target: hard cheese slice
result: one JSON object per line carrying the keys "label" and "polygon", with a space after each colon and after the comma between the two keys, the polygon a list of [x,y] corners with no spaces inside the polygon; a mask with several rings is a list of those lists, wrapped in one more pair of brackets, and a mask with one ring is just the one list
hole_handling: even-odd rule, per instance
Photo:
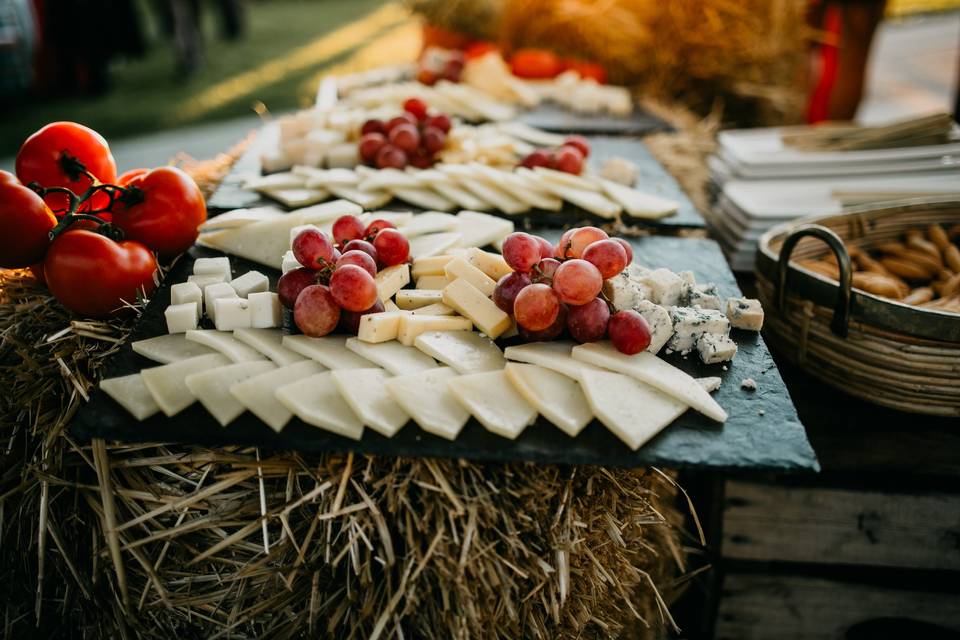
{"label": "hard cheese slice", "polygon": [[410,250],[410,256],[415,260],[420,258],[434,256],[443,254],[446,250],[456,245],[461,242],[461,234],[457,232],[450,232],[446,233],[438,233],[425,235],[413,238],[409,240]]}
{"label": "hard cheese slice", "polygon": [[328,336],[316,338],[302,335],[284,336],[282,342],[284,346],[313,360],[332,370],[369,368],[373,366],[373,363],[352,352],[345,346],[346,336]]}
{"label": "hard cheese slice", "polygon": [[500,370],[457,377],[449,381],[449,390],[460,403],[488,430],[505,438],[514,439],[529,425],[536,419],[537,411],[515,388],[509,380],[505,372]]}
{"label": "hard cheese slice", "polygon": [[512,324],[511,318],[494,304],[491,300],[475,287],[465,280],[459,278],[443,289],[443,303],[452,308],[462,315],[470,319],[477,328],[490,337],[495,339],[509,329]]}
{"label": "hard cheese slice", "polygon": [[306,379],[323,370],[323,366],[311,360],[307,360],[269,371],[230,386],[230,394],[255,415],[277,432],[281,431],[293,415],[290,409],[277,399],[276,391],[283,386]]}
{"label": "hard cheese slice", "polygon": [[455,439],[469,418],[469,413],[454,397],[449,390],[448,383],[459,375],[452,369],[445,366],[388,379],[383,383],[390,394],[406,413],[410,415],[421,428],[430,433],[451,440]]}
{"label": "hard cheese slice", "polygon": [[262,360],[267,359],[260,352],[234,338],[231,332],[212,330],[192,330],[186,332],[186,340],[206,346],[224,355],[234,362],[242,362]]}
{"label": "hard cheese slice", "polygon": [[282,345],[283,335],[281,329],[263,329],[241,328],[234,330],[233,335],[236,339],[245,344],[252,347],[278,365],[283,366],[304,360],[305,356]]}
{"label": "hard cheese slice", "polygon": [[237,363],[189,375],[185,379],[186,386],[205,408],[222,426],[226,426],[244,412],[244,407],[229,391],[233,385],[276,368],[275,363],[268,361],[257,361]]}
{"label": "hard cheese slice", "polygon": [[458,231],[461,235],[460,246],[469,247],[482,247],[494,244],[514,231],[515,227],[513,222],[503,218],[480,212],[465,210],[456,214],[460,222]]}
{"label": "hard cheese slice", "polygon": [[418,336],[413,345],[422,352],[451,367],[461,374],[471,374],[504,369],[505,363],[504,356],[497,345],[487,337],[475,332],[465,331],[429,331]]}
{"label": "hard cheese slice", "polygon": [[344,400],[365,425],[388,437],[392,437],[410,418],[389,393],[384,383],[390,377],[384,369],[376,368],[332,371],[332,379]]}
{"label": "hard cheese slice", "polygon": [[465,332],[470,332],[473,328],[472,322],[468,319],[463,317],[450,315],[446,316],[416,315],[411,313],[401,316],[397,337],[397,341],[406,346],[413,346],[415,341],[418,336],[428,331]]}
{"label": "hard cheese slice", "polygon": [[383,269],[377,273],[375,279],[379,300],[385,301],[393,297],[396,293],[410,282],[410,270],[407,264],[404,263]]}
{"label": "hard cheese slice", "polygon": [[436,362],[430,357],[411,346],[407,346],[394,341],[373,344],[362,342],[355,338],[349,338],[346,342],[346,347],[363,358],[378,365],[394,375],[405,375],[436,368]]}
{"label": "hard cheese slice", "polygon": [[538,365],[556,372],[574,380],[579,380],[581,373],[586,369],[597,369],[593,365],[573,359],[571,355],[574,345],[571,341],[551,341],[549,342],[538,342],[508,347],[503,354],[509,360]]}
{"label": "hard cheese slice", "polygon": [[168,417],[175,415],[192,404],[196,399],[185,384],[185,378],[189,375],[229,364],[229,358],[219,353],[212,353],[148,369],[144,369],[141,373],[143,382],[159,407]]}
{"label": "hard cheese slice", "polygon": [[511,362],[506,365],[506,374],[517,390],[537,411],[553,424],[571,436],[576,436],[593,419],[593,412],[578,382],[565,375],[541,366]]}
{"label": "hard cheese slice", "polygon": [[143,421],[158,412],[160,408],[149,390],[144,383],[140,373],[120,377],[102,380],[99,386],[106,394],[112,398],[138,420]]}
{"label": "hard cheese slice", "polygon": [[187,340],[183,334],[166,334],[152,338],[136,341],[131,344],[133,351],[153,361],[165,364],[202,355],[208,355],[216,351],[207,346]]}
{"label": "hard cheese slice", "polygon": [[692,377],[649,352],[643,352],[632,355],[620,353],[608,342],[597,342],[580,345],[573,349],[572,354],[575,359],[628,375],[650,386],[655,388],[717,421],[724,422],[728,414]]}
{"label": "hard cheese slice", "polygon": [[345,437],[357,440],[363,435],[363,424],[344,400],[333,381],[330,371],[315,374],[281,387],[276,391],[276,398],[284,407],[306,423]]}

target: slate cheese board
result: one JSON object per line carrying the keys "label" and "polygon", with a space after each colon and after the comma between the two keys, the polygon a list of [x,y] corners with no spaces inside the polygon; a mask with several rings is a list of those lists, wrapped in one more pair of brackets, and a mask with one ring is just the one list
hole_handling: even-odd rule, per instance
{"label": "slate cheese board", "polygon": [[672,126],[636,105],[630,114],[623,116],[604,113],[596,114],[578,113],[555,103],[545,102],[518,115],[516,120],[537,128],[556,133],[575,133],[589,135],[605,135],[638,136],[672,130]]}
{"label": "slate cheese board", "polygon": [[[569,437],[541,417],[513,441],[491,434],[472,418],[454,442],[428,434],[411,422],[389,439],[367,428],[358,442],[309,426],[295,418],[278,434],[247,412],[224,429],[197,403],[170,419],[160,413],[140,423],[105,394],[96,389],[70,426],[71,433],[78,438],[102,438],[126,442],[175,442],[203,445],[251,445],[276,450],[296,450],[304,452],[355,452],[378,455],[461,458],[485,461],[525,461],[560,464],[592,464],[631,467],[650,466],[807,471],[818,470],[818,463],[783,382],[763,339],[756,333],[733,331],[740,351],[725,371],[721,365],[703,365],[695,358],[668,357],[669,361],[695,376],[720,376],[724,381],[714,397],[731,415],[722,426],[690,410],[643,447],[633,452],[598,422],[591,423],[575,438]],[[638,264],[692,270],[700,282],[716,282],[723,296],[738,295],[740,291],[715,241],[665,237],[647,237],[631,240]],[[163,312],[169,301],[169,283],[184,282],[196,258],[221,255],[215,251],[196,246],[181,257],[146,308],[134,330],[131,341],[166,333]],[[128,343],[107,363],[104,378],[126,375],[156,364],[133,352]],[[267,273],[274,287],[279,272],[230,256],[234,276],[254,268]],[[741,381],[749,377],[757,382],[756,392],[741,389]],[[559,231],[540,232],[553,242],[559,240]]]}

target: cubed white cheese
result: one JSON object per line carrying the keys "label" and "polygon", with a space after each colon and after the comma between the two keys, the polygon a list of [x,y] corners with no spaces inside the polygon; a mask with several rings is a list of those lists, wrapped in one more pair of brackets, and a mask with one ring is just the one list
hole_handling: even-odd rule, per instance
{"label": "cubed white cheese", "polygon": [[301,267],[300,263],[294,256],[293,251],[287,251],[282,258],[281,269],[282,275],[290,271]]}
{"label": "cubed white cheese", "polygon": [[509,329],[512,325],[511,317],[498,308],[490,299],[474,286],[462,278],[458,278],[443,290],[443,303],[452,308],[462,315],[470,319],[476,327],[489,337],[495,339]]}
{"label": "cubed white cheese", "polygon": [[250,293],[247,299],[249,304],[250,318],[250,326],[253,328],[271,328],[280,327],[282,323],[282,311],[280,302],[277,294],[272,292],[265,291],[261,292]]}
{"label": "cubed white cheese", "polygon": [[192,302],[189,302],[180,304],[168,306],[164,312],[168,333],[183,333],[197,328],[198,319],[196,311],[196,304]]}
{"label": "cubed white cheese", "polygon": [[729,361],[733,359],[737,352],[737,345],[729,336],[721,334],[705,333],[698,338],[697,343],[697,349],[701,359],[706,364],[714,364]]}
{"label": "cubed white cheese", "polygon": [[379,300],[384,301],[393,297],[396,293],[410,282],[410,270],[407,264],[404,263],[386,268],[378,272],[375,278]]}
{"label": "cubed white cheese", "polygon": [[668,269],[660,268],[649,272],[642,276],[638,281],[650,288],[649,299],[654,303],[669,307],[679,304],[684,282],[679,276]]}
{"label": "cubed white cheese", "polygon": [[455,256],[451,255],[439,255],[415,259],[413,263],[412,272],[414,278],[418,279],[424,276],[434,275],[441,276],[445,276],[445,267],[448,262],[452,260]]}
{"label": "cubed white cheese", "polygon": [[603,287],[603,293],[613,306],[616,311],[636,308],[640,302],[647,300],[651,297],[652,292],[649,286],[629,276],[625,271],[605,281]]}
{"label": "cubed white cheese", "polygon": [[453,280],[443,275],[429,275],[420,277],[416,281],[416,289],[425,290],[441,290]]}
{"label": "cubed white cheese", "polygon": [[442,302],[442,290],[416,289],[404,289],[396,292],[395,302],[398,307],[403,310],[412,310]]}
{"label": "cubed white cheese", "polygon": [[178,305],[188,303],[194,303],[196,307],[197,317],[199,318],[202,314],[202,309],[203,293],[200,287],[195,283],[187,282],[172,284],[170,292],[171,300],[171,305]]}
{"label": "cubed white cheese", "polygon": [[227,282],[228,278],[226,278],[221,274],[210,274],[196,275],[189,275],[186,282],[196,284],[202,291],[209,285],[219,283]]}
{"label": "cubed white cheese", "polygon": [[717,310],[721,310],[721,301],[716,284],[709,283],[707,284],[697,284],[690,293],[686,306]]}
{"label": "cubed white cheese", "polygon": [[502,255],[485,251],[476,247],[471,247],[467,253],[467,259],[469,262],[495,281],[499,281],[499,279],[513,270],[506,262]]}
{"label": "cubed white cheese", "polygon": [[669,312],[663,307],[655,304],[647,300],[641,300],[634,308],[647,322],[651,335],[651,342],[647,349],[652,353],[658,353],[663,346],[667,343],[673,334],[673,324]]}
{"label": "cubed white cheese", "polygon": [[497,282],[480,269],[472,264],[462,257],[456,257],[445,265],[444,271],[446,276],[450,279],[462,278],[482,292],[485,296],[490,297],[493,293]]}
{"label": "cubed white cheese", "polygon": [[408,313],[401,311],[388,311],[379,313],[372,313],[361,316],[358,332],[358,339],[364,342],[373,343],[378,343],[396,339],[400,328],[400,319]]}
{"label": "cubed white cheese", "polygon": [[674,332],[667,344],[667,349],[685,354],[696,348],[699,337],[706,333],[711,333],[725,335],[729,333],[730,324],[726,317],[718,311],[698,309],[687,307],[672,307],[670,313]]}
{"label": "cubed white cheese", "polygon": [[250,293],[265,292],[269,290],[269,280],[266,275],[254,270],[255,271],[249,271],[243,275],[230,281],[230,284],[241,298],[247,298]]}
{"label": "cubed white cheese", "polygon": [[214,275],[222,277],[221,281],[229,281],[232,276],[229,258],[225,257],[218,257],[214,258],[199,258],[194,261],[193,272],[196,275]]}
{"label": "cubed white cheese", "polygon": [[759,300],[755,299],[741,298],[731,298],[727,300],[726,315],[733,327],[753,331],[761,331],[764,318],[764,312]]}
{"label": "cubed white cheese", "polygon": [[237,293],[229,283],[224,282],[207,285],[204,289],[204,305],[206,314],[212,321],[216,322],[216,313],[215,300],[222,298],[238,298]]}
{"label": "cubed white cheese", "polygon": [[438,331],[469,332],[473,327],[472,322],[467,318],[456,316],[437,316],[402,314],[396,339],[402,344],[413,347],[415,341],[418,336],[428,331]]}
{"label": "cubed white cheese", "polygon": [[251,315],[248,301],[246,299],[237,297],[235,298],[223,297],[214,300],[215,318],[214,322],[217,330],[224,331],[231,331],[235,329],[251,327]]}

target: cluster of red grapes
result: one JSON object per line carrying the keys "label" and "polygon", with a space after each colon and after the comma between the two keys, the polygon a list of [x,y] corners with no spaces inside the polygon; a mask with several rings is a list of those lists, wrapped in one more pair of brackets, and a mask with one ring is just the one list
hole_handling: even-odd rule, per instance
{"label": "cluster of red grapes", "polygon": [[403,103],[404,113],[385,122],[378,119],[367,120],[362,126],[358,150],[361,161],[365,164],[379,169],[390,168],[402,169],[409,165],[421,169],[430,168],[435,162],[437,153],[442,150],[451,127],[451,119],[445,114],[428,114],[428,105],[418,98],[410,98]]}
{"label": "cluster of red grapes", "polygon": [[521,160],[520,165],[527,168],[543,167],[577,175],[582,173],[585,159],[589,156],[590,152],[589,142],[583,136],[573,135],[565,139],[562,145],[551,149],[537,149]]}
{"label": "cluster of red grapes", "polygon": [[597,341],[608,336],[615,347],[625,354],[635,354],[647,348],[651,340],[650,328],[644,318],[636,311],[626,310],[611,314],[609,304],[600,296],[604,280],[616,276],[632,262],[633,254],[630,244],[619,238],[611,238],[601,228],[583,227],[566,231],[556,247],[541,237],[517,231],[505,239],[502,248],[503,258],[514,271],[498,280],[492,299],[500,309],[514,316],[521,337],[528,341],[552,340],[558,338],[566,329],[572,338],[581,343]]}
{"label": "cluster of red grapes", "polygon": [[302,266],[287,272],[279,280],[277,290],[280,302],[287,308],[293,310],[294,323],[303,334],[315,337],[327,335],[339,327],[347,333],[357,334],[361,316],[384,311],[384,306],[378,297],[375,279],[378,269],[404,263],[409,260],[409,242],[390,221],[375,219],[365,226],[358,217],[349,215],[341,217],[334,222],[332,229],[333,238],[318,229],[305,229],[296,236],[292,244],[293,255]]}
{"label": "cluster of red grapes", "polygon": [[431,86],[440,80],[446,80],[455,83],[459,83],[465,66],[466,58],[463,52],[456,50],[429,49],[419,60],[416,76],[417,81],[423,84]]}

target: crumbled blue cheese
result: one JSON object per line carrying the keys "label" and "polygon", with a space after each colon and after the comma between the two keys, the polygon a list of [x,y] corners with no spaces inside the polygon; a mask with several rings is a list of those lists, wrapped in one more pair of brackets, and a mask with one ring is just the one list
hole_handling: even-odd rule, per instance
{"label": "crumbled blue cheese", "polygon": [[714,364],[732,360],[737,352],[737,345],[729,336],[721,334],[705,333],[700,336],[697,341],[697,349],[701,359],[706,364]]}
{"label": "crumbled blue cheese", "polygon": [[674,333],[666,345],[670,350],[686,354],[697,347],[697,341],[702,334],[709,333],[728,335],[730,326],[728,319],[720,311],[699,309],[688,307],[671,307],[670,312]]}
{"label": "crumbled blue cheese", "polygon": [[649,300],[659,305],[668,307],[679,305],[684,283],[680,276],[665,268],[660,268],[649,272],[639,278],[639,282],[650,288]]}
{"label": "crumbled blue cheese", "polygon": [[651,337],[651,341],[647,351],[657,354],[673,335],[673,324],[669,312],[663,307],[655,304],[647,300],[642,300],[636,304],[634,308],[647,322],[650,329]]}
{"label": "crumbled blue cheese", "polygon": [[616,311],[635,308],[640,302],[648,299],[651,294],[649,287],[631,277],[625,271],[605,281],[603,287],[603,293],[606,298],[613,306]]}
{"label": "crumbled blue cheese", "polygon": [[708,284],[697,284],[690,293],[687,305],[693,307],[697,307],[703,309],[721,310],[721,299],[718,293],[717,285],[710,283]]}
{"label": "crumbled blue cheese", "polygon": [[764,313],[760,301],[755,299],[741,298],[731,298],[727,300],[726,311],[726,315],[733,327],[753,331],[760,331],[762,327],[764,318]]}
{"label": "crumbled blue cheese", "polygon": [[751,378],[746,378],[741,381],[741,388],[748,391],[756,391],[757,387],[756,381]]}

